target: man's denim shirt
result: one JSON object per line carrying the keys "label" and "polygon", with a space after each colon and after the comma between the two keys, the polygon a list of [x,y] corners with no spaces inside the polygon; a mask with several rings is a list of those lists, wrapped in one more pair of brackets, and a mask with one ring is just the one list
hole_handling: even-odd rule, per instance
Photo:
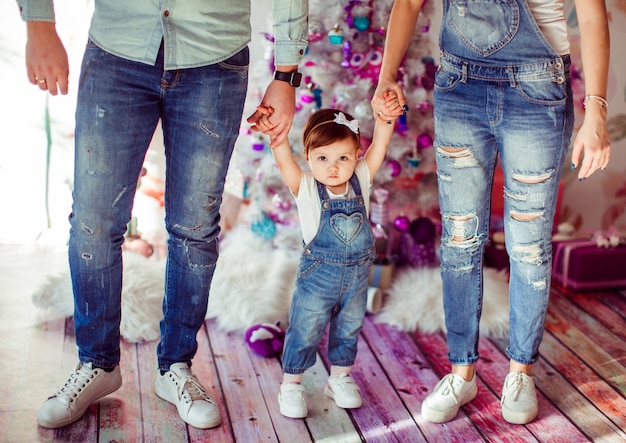
{"label": "man's denim shirt", "polygon": [[[189,68],[204,66],[222,61],[237,53],[251,41],[250,0],[95,0],[95,9],[88,35],[94,43],[106,51],[126,59],[154,65],[162,40],[164,44],[166,70]],[[276,66],[298,65],[306,49],[308,33],[308,0],[272,0],[274,24],[273,29]],[[17,0],[22,20],[55,22],[53,0]]]}

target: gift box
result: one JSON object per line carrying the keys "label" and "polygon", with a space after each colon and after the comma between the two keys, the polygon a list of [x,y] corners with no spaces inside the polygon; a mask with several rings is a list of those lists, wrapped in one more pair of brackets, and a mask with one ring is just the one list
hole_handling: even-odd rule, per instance
{"label": "gift box", "polygon": [[594,290],[626,287],[626,245],[605,248],[599,247],[595,241],[582,240],[566,240],[553,242],[553,261],[552,280],[563,287],[575,291]]}
{"label": "gift box", "polygon": [[508,254],[503,244],[497,244],[492,242],[488,242],[485,247],[484,254],[484,266],[500,270],[506,269],[508,271],[510,266]]}
{"label": "gift box", "polygon": [[387,289],[391,286],[392,282],[395,265],[395,261],[384,259],[386,260],[376,261],[372,264],[370,271],[369,282],[369,286],[373,287],[377,287],[383,291]]}

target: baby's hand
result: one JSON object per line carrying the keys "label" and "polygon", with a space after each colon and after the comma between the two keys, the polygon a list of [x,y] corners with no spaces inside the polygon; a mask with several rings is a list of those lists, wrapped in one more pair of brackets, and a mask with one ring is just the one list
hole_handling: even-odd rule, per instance
{"label": "baby's hand", "polygon": [[384,92],[385,105],[384,103],[385,109],[384,114],[389,115],[395,115],[403,112],[397,95],[393,90],[388,90]]}
{"label": "baby's hand", "polygon": [[262,115],[258,120],[256,123],[256,128],[257,126],[258,130],[264,133],[267,131],[271,130],[273,128],[273,124],[270,122],[269,117],[268,115]]}
{"label": "baby's hand", "polygon": [[269,120],[274,111],[272,107],[261,106],[257,106],[256,110],[262,114],[260,118],[259,118],[251,128],[251,129],[265,133],[273,128],[274,126]]}

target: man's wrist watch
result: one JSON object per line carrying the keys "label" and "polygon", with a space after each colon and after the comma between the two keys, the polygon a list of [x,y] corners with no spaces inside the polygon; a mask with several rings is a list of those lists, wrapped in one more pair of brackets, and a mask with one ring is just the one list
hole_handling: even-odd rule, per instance
{"label": "man's wrist watch", "polygon": [[296,71],[292,72],[275,71],[274,79],[287,82],[292,86],[299,87],[301,83],[302,74]]}

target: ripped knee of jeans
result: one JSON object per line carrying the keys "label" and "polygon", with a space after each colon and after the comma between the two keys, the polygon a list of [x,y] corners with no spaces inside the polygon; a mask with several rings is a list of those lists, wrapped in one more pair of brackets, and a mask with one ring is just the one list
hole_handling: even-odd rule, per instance
{"label": "ripped knee of jeans", "polygon": [[458,168],[473,167],[479,165],[473,153],[470,148],[466,147],[438,146],[438,151],[441,156],[450,160],[454,162],[454,167]]}
{"label": "ripped knee of jeans", "polygon": [[[519,203],[524,203],[536,206],[542,206],[546,199],[548,181],[552,176],[554,172],[548,171],[538,173],[514,173],[511,178],[520,185],[518,192],[510,190],[505,190],[505,197]],[[534,209],[524,210],[512,208],[510,214],[512,219],[523,222],[527,222],[539,219],[545,214],[545,210],[540,210]]]}
{"label": "ripped knee of jeans", "polygon": [[448,224],[447,228],[450,235],[447,242],[448,246],[464,249],[475,247],[478,245],[478,237],[477,233],[478,227],[478,219],[476,213],[470,213],[468,214],[461,214],[444,216],[444,223]]}
{"label": "ripped knee of jeans", "polygon": [[519,244],[513,245],[512,250],[513,256],[518,258],[520,262],[532,264],[541,264],[543,261],[541,248],[539,243],[534,243],[532,244],[523,245]]}

